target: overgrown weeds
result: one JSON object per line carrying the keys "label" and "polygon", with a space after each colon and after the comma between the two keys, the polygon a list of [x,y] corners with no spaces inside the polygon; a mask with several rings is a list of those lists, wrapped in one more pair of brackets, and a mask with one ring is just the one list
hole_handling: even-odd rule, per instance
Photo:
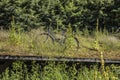
{"label": "overgrown weeds", "polygon": [[[73,33],[69,27],[69,31],[68,29],[66,36],[68,37],[65,44],[67,47],[65,52],[63,52],[64,47],[57,43],[54,43],[54,46],[53,44],[50,38],[49,40],[48,38],[47,42],[44,42],[45,38],[45,36],[43,36],[39,35],[45,31],[42,29],[34,29],[30,31],[23,31],[20,26],[16,25],[13,20],[12,24],[12,28],[8,31],[1,30],[0,33],[0,51],[1,55],[3,52],[6,53],[13,54],[18,55],[16,54],[25,55],[31,55],[54,56],[61,56],[66,57],[64,56],[75,57],[92,57],[99,58],[97,52],[98,54],[98,48],[103,51],[104,51],[105,55],[107,52],[107,56],[106,54],[105,57],[109,58],[108,55],[109,51],[110,53],[110,58],[112,58],[112,57],[116,59],[117,56],[114,55],[119,55],[120,49],[120,40],[119,38],[108,33],[107,30],[101,31],[101,30],[96,32],[96,31],[91,32],[86,28],[85,32],[84,32],[77,30],[77,32],[73,34]],[[79,41],[79,45],[80,45],[78,50],[76,51],[75,52],[74,46],[77,46],[74,44],[75,42],[73,38],[75,36],[77,37]],[[59,32],[55,34],[55,35],[59,35]]]}

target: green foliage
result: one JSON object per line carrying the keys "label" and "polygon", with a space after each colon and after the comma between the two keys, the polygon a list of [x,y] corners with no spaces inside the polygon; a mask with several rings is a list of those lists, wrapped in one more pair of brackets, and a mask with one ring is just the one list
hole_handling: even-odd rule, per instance
{"label": "green foliage", "polygon": [[[95,28],[96,19],[99,18],[100,22],[100,25],[101,29],[105,26],[108,28],[106,29],[111,29],[111,27],[116,29],[117,28],[120,26],[119,22],[120,17],[119,13],[120,11],[119,4],[119,0],[89,0],[91,1],[85,0],[53,0],[17,0],[13,1],[9,0],[2,0],[0,3],[0,11],[1,9],[0,18],[0,26],[4,26],[4,28],[8,28],[12,20],[12,16],[15,16],[15,22],[16,24],[22,26],[26,31],[26,29],[28,30],[32,28],[36,28],[44,25],[45,26],[44,29],[47,25],[47,27],[51,27],[52,26],[54,29],[65,28],[70,23],[73,30],[84,28],[87,26],[88,28],[93,29]],[[48,25],[52,25],[50,26]]]}
{"label": "green foliage", "polygon": [[88,27],[85,27],[83,30],[83,35],[86,37],[90,36],[90,30],[89,32]]}
{"label": "green foliage", "polygon": [[31,76],[30,74],[31,78],[30,76],[31,80],[39,80],[41,78],[40,75],[41,74],[39,70],[41,69],[39,69],[40,65],[36,63],[35,62],[34,60],[32,63]]}
{"label": "green foliage", "polygon": [[18,45],[21,44],[22,40],[21,35],[22,28],[20,26],[16,25],[14,21],[14,16],[13,18],[13,22],[12,20],[11,25],[12,27],[10,29],[9,40],[10,44],[14,45]]}
{"label": "green foliage", "polygon": [[12,72],[11,70],[11,75],[14,75],[9,78],[13,80],[15,79],[19,79],[17,80],[23,79],[23,72],[22,68],[23,62],[17,61],[18,62],[14,62],[12,68],[13,66]]}
{"label": "green foliage", "polygon": [[[59,63],[51,62],[46,62],[46,64],[44,63],[45,65],[41,67],[41,66],[37,64],[39,63],[33,62],[31,63],[33,64],[26,65],[24,62],[20,61],[15,61],[17,62],[13,62],[12,68],[8,68],[1,74],[0,75],[0,79],[3,80],[119,80],[120,78],[119,76],[120,72],[119,73],[120,69],[120,66],[115,66],[113,65],[105,67],[105,75],[104,77],[103,73],[99,70],[100,68],[94,65],[91,65],[90,69],[85,66],[78,64],[74,64],[76,63],[68,65],[64,62],[57,62]],[[78,68],[76,68],[76,65],[80,67]]]}
{"label": "green foliage", "polygon": [[39,26],[37,25],[41,22],[37,22],[40,20],[37,19],[36,10],[35,12],[34,7],[36,4],[34,3],[37,3],[33,0],[32,1],[26,0],[21,0],[23,1],[19,0],[12,1],[10,0],[2,0],[0,6],[1,11],[0,16],[1,19],[0,24],[5,27],[8,28],[12,20],[12,16],[15,16],[15,22],[16,24],[21,26],[25,29],[34,27]]}
{"label": "green foliage", "polygon": [[77,45],[76,40],[75,42],[74,36],[75,36],[72,30],[72,28],[70,24],[69,23],[66,34],[66,39],[65,43],[66,47],[66,50],[69,49],[67,50],[71,49],[72,50],[73,48],[74,50]]}
{"label": "green foliage", "polygon": [[[9,74],[9,70],[8,67],[2,75],[5,76],[1,79],[4,80],[9,80],[9,76],[10,78]],[[1,78],[1,77],[0,76],[0,78]]]}

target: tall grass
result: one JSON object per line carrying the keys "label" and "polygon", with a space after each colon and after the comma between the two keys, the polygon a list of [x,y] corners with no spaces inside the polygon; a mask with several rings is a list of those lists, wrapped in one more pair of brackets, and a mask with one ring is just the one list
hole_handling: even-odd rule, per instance
{"label": "tall grass", "polygon": [[[44,42],[45,38],[45,36],[43,36],[39,35],[45,31],[42,29],[33,29],[30,31],[23,31],[21,27],[20,26],[15,24],[14,19],[13,17],[13,23],[12,21],[11,26],[12,26],[8,31],[0,30],[0,52],[6,52],[4,53],[14,54],[29,55],[34,55],[51,56],[59,56],[82,57],[86,57],[87,54],[87,57],[92,57],[94,56],[93,55],[98,53],[98,48],[101,48],[99,49],[105,52],[103,53],[109,53],[110,51],[110,55],[112,54],[111,58],[113,55],[117,53],[117,55],[120,51],[120,40],[119,38],[108,33],[108,31],[104,29],[103,31],[99,30],[97,31],[89,32],[88,28],[86,27],[84,31],[81,31],[77,30],[77,32],[73,34],[72,30],[69,27],[66,34],[67,38],[68,37],[66,41],[66,50],[64,53],[64,47],[57,43],[53,44],[49,38],[47,42]],[[75,43],[74,45],[75,42],[73,38],[75,35],[78,38],[80,47],[76,52],[74,48]],[[60,35],[60,33],[59,32],[54,35]],[[96,54],[94,57],[98,57]],[[70,27],[70,26],[71,25],[67,26]]]}
{"label": "tall grass", "polygon": [[108,67],[108,66],[105,67],[106,73],[105,71],[105,75],[102,73],[99,67],[94,65],[95,66],[88,67],[90,68],[81,65],[75,64],[76,63],[70,65],[69,63],[68,65],[64,62],[57,63],[53,62],[47,62],[44,66],[39,63],[39,64],[35,62],[30,63],[32,64],[27,65],[23,62],[19,61],[13,63],[12,67],[8,67],[1,75],[0,73],[0,80],[119,80],[120,78],[120,66],[116,66],[112,65]]}

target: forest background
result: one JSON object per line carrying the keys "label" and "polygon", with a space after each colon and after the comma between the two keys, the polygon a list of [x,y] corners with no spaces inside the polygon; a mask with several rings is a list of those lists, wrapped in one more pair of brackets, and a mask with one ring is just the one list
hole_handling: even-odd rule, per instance
{"label": "forest background", "polygon": [[120,25],[120,1],[118,0],[1,0],[0,5],[0,28],[5,29],[9,29],[11,25],[12,17],[13,16],[14,16],[15,24],[20,26],[25,30],[29,30],[35,28],[43,27],[44,28],[51,27],[54,29],[60,29],[67,28],[67,25],[71,24],[71,28],[74,30],[84,30],[82,29],[87,28],[90,30],[94,30],[95,28],[97,19],[99,19],[99,29],[106,29],[111,32],[112,30],[116,31],[119,29]]}

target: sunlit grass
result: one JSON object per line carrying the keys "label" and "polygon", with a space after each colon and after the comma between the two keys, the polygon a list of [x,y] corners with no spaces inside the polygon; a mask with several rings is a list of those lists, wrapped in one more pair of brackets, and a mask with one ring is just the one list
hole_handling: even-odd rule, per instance
{"label": "sunlit grass", "polygon": [[[80,31],[77,32],[76,37],[78,38],[80,47],[78,48],[80,49],[76,50],[75,49],[71,47],[72,48],[68,47],[64,52],[64,47],[66,46],[61,46],[60,44],[56,43],[53,44],[51,40],[52,39],[48,39],[48,41],[44,42],[44,40],[45,36],[43,36],[39,35],[45,31],[42,29],[34,29],[32,30],[27,32],[23,31],[17,32],[13,30],[13,32],[9,31],[0,30],[0,54],[5,53],[12,55],[31,55],[54,56],[61,56],[78,57],[95,57],[99,58],[98,53],[98,52],[95,48],[96,43],[94,42],[96,41],[95,37],[95,33],[94,30],[92,34],[88,34],[88,32],[84,32],[84,33]],[[120,55],[119,53],[120,51],[120,39],[117,37],[109,34],[109,35],[104,32],[99,32],[98,35],[98,42],[100,46],[100,48],[105,54],[103,55],[108,58],[110,57],[111,59],[112,57],[116,59],[117,56],[115,55]],[[15,34],[10,37],[11,36],[10,33]],[[109,57],[107,57],[108,55],[109,54],[110,54]],[[59,34],[58,32],[57,37]],[[83,35],[86,34],[88,35]],[[87,29],[86,31],[88,31]],[[70,42],[69,40],[68,42]],[[72,45],[71,43],[70,45]],[[105,55],[106,53],[107,55]]]}

